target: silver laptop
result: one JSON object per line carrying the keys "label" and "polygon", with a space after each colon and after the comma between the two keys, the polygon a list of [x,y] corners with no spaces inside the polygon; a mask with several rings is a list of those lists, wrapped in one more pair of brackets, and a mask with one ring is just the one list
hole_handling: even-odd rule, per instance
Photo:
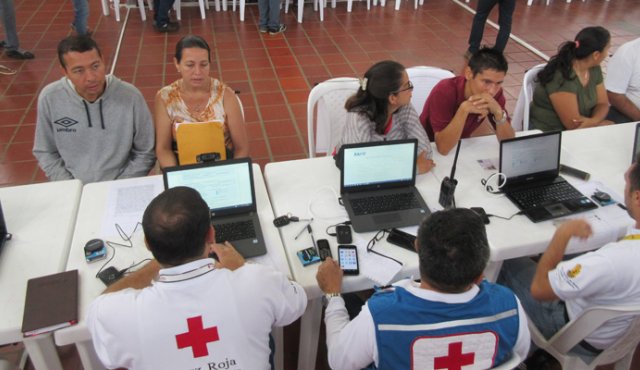
{"label": "silver laptop", "polygon": [[216,242],[221,243],[227,241],[231,242],[241,255],[246,258],[267,254],[260,223],[257,213],[251,159],[247,158],[237,159],[165,168],[163,172],[165,189],[181,186],[186,186],[197,190],[208,205],[211,211],[212,223],[216,233]]}
{"label": "silver laptop", "polygon": [[559,175],[561,143],[561,131],[555,131],[515,138],[501,141],[500,146],[500,172],[505,174],[507,179],[506,183],[502,189],[508,198],[533,222],[538,222],[564,216],[597,208],[596,204],[586,197]]}
{"label": "silver laptop", "polygon": [[343,162],[341,174],[341,190],[342,200],[351,221],[353,229],[357,232],[364,232],[376,230],[419,225],[423,218],[431,212],[415,187],[416,173],[415,161],[417,150],[417,140],[413,139],[403,140],[385,141],[342,145],[343,157]]}

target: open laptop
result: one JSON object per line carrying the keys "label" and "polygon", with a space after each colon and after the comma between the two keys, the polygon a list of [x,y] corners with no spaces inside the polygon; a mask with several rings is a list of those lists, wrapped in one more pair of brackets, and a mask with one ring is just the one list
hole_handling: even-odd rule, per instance
{"label": "open laptop", "polygon": [[11,234],[9,234],[6,225],[4,217],[2,207],[0,202],[0,253],[1,253],[5,243],[7,240],[11,239]]}
{"label": "open laptop", "polygon": [[637,157],[640,152],[640,123],[637,123],[635,129],[635,135],[633,147],[632,159],[631,163],[635,162]]}
{"label": "open laptop", "polygon": [[561,143],[561,131],[556,131],[516,138],[500,141],[500,172],[506,175],[507,180],[502,189],[508,198],[533,222],[538,222],[564,216],[597,208],[596,204],[577,190],[563,178],[559,174]]}
{"label": "open laptop", "polygon": [[425,202],[415,187],[416,173],[415,161],[417,150],[417,140],[412,138],[407,140],[384,141],[343,145],[343,165],[341,173],[341,190],[342,200],[351,221],[353,229],[357,232],[364,232],[385,229],[418,225],[430,211]]}
{"label": "open laptop", "polygon": [[186,186],[197,190],[208,205],[211,212],[212,224],[216,232],[216,242],[221,243],[225,241],[231,242],[241,255],[246,258],[266,254],[266,248],[257,212],[251,159],[246,158],[211,162],[166,168],[163,171],[165,189],[181,186]]}

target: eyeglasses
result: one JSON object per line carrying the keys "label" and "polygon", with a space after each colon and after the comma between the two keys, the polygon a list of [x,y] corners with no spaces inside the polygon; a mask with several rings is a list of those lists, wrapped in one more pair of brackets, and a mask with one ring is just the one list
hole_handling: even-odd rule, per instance
{"label": "eyeglasses", "polygon": [[400,261],[394,258],[373,250],[375,244],[383,238],[387,232],[387,230],[383,229],[379,231],[374,235],[374,236],[368,243],[366,249],[368,253],[372,253],[389,259],[401,265],[403,265],[404,264]]}
{"label": "eyeglasses", "polygon": [[392,93],[392,94],[396,94],[409,90],[413,90],[414,86],[410,80],[407,83],[407,87],[403,89],[398,90]]}

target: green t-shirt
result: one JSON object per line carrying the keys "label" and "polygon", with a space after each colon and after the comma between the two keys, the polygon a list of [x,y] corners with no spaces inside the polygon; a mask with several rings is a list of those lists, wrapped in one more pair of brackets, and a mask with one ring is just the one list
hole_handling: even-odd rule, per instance
{"label": "green t-shirt", "polygon": [[597,103],[597,96],[596,85],[603,83],[603,78],[600,66],[590,67],[589,74],[590,78],[586,86],[583,86],[573,70],[571,72],[571,80],[565,80],[559,70],[556,71],[552,80],[543,87],[540,83],[535,88],[530,109],[530,118],[532,127],[543,131],[560,130],[564,130],[565,128],[553,107],[549,95],[556,92],[568,92],[576,95],[580,115],[591,118],[593,109]]}

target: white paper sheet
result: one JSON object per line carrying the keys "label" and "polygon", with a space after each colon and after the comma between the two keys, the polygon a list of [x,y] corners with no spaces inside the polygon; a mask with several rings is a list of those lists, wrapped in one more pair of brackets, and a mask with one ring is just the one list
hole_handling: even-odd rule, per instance
{"label": "white paper sheet", "polygon": [[101,234],[103,238],[118,241],[122,240],[116,228],[117,223],[127,235],[131,235],[136,227],[137,223],[142,221],[142,216],[147,206],[153,198],[159,194],[163,189],[162,183],[155,182],[151,183],[138,185],[128,185],[115,183],[110,186],[107,198],[107,210],[103,220]]}

